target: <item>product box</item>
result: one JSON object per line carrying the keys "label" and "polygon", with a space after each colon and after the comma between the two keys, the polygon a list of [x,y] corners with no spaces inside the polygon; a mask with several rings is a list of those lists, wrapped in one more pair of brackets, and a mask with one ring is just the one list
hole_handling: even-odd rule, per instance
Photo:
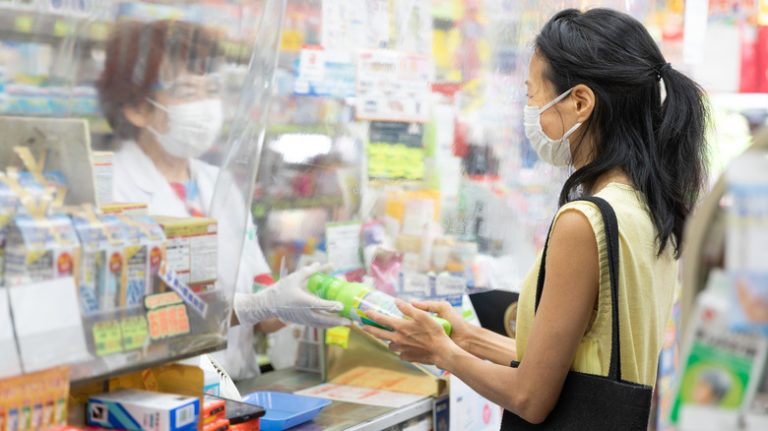
{"label": "product box", "polygon": [[184,282],[195,292],[202,292],[214,289],[217,278],[218,256],[218,225],[216,220],[211,218],[185,218],[156,216],[155,219],[163,229],[166,239],[166,254],[168,267],[176,273],[180,280]]}
{"label": "product box", "polygon": [[103,216],[117,225],[122,225],[122,230],[125,246],[124,250],[126,266],[122,288],[119,297],[120,306],[129,307],[141,304],[145,296],[155,293],[162,293],[164,289],[158,277],[158,271],[165,258],[165,248],[166,240],[161,228],[153,218],[148,216],[138,216],[130,217],[122,215],[112,216]]}
{"label": "product box", "polygon": [[200,402],[198,398],[178,395],[126,389],[104,394],[92,396],[88,401],[87,410],[87,425],[116,429],[156,431],[193,431],[197,429],[200,412]]}
{"label": "product box", "polygon": [[681,358],[681,366],[670,417],[672,422],[683,430],[738,429],[739,416],[747,406],[757,386],[761,368],[768,352],[768,342],[759,334],[734,332],[729,326],[727,300],[713,296],[706,291],[699,296],[696,309],[686,336],[686,347]]}
{"label": "product box", "polygon": [[118,293],[122,291],[122,283],[125,277],[124,272],[126,268],[125,257],[123,253],[123,244],[121,236],[111,220],[107,218],[103,220],[96,215],[92,209],[85,209],[72,216],[73,224],[81,243],[82,251],[76,279],[79,291],[80,304],[83,315],[91,315],[99,311],[110,311],[115,309],[117,305]]}
{"label": "product box", "polygon": [[57,214],[46,217],[34,216],[23,213],[15,216],[8,232],[6,243],[5,268],[5,281],[8,286],[27,284],[64,277],[73,276],[78,262],[80,247],[78,237],[68,216],[61,214]]}
{"label": "product box", "polygon": [[13,186],[17,184],[15,180],[7,177],[4,172],[0,172],[0,286],[4,285],[5,252],[8,229],[16,212],[19,202],[19,198],[18,193],[13,190]]}
{"label": "product box", "polygon": [[65,367],[57,367],[48,370],[9,378],[4,380],[0,380],[0,430],[45,430],[64,425],[67,419],[67,411],[66,407],[69,394],[69,370]]}
{"label": "product box", "polygon": [[113,152],[94,151],[92,154],[93,160],[92,162],[95,181],[96,202],[100,205],[104,205],[112,203],[113,199],[114,166],[113,162],[114,156]]}

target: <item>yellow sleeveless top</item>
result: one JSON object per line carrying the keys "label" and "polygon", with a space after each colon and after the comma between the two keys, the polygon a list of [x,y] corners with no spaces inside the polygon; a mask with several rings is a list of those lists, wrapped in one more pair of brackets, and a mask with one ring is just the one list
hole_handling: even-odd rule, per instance
{"label": "yellow sleeveless top", "polygon": [[[622,379],[651,386],[655,384],[659,356],[665,330],[671,311],[678,272],[673,247],[669,244],[662,254],[658,256],[657,234],[642,194],[629,186],[617,183],[611,183],[595,195],[607,201],[614,208],[619,226],[619,280],[619,314]],[[597,241],[600,263],[600,281],[598,301],[591,325],[580,342],[571,370],[592,374],[607,376],[611,351],[611,299],[607,249],[602,216],[597,207],[591,203],[582,201],[565,204],[557,213],[557,218],[565,211],[573,210],[581,212],[590,222]],[[537,279],[541,258],[541,254],[523,282],[518,307],[516,334],[518,361],[524,357],[529,334],[533,323]]]}

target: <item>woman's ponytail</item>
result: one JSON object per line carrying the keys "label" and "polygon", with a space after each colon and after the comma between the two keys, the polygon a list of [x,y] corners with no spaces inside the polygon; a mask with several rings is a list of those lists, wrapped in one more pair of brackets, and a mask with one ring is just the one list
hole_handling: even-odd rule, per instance
{"label": "woman's ponytail", "polygon": [[666,246],[667,239],[673,236],[676,255],[680,254],[683,237],[685,220],[695,205],[707,175],[707,153],[705,143],[705,132],[708,120],[708,105],[704,91],[691,79],[682,73],[673,69],[668,63],[659,67],[658,72],[666,94],[661,107],[655,142],[655,152],[661,162],[659,178],[665,187],[663,194],[666,206],[672,213],[673,217],[661,225],[659,235],[662,240],[660,251]]}

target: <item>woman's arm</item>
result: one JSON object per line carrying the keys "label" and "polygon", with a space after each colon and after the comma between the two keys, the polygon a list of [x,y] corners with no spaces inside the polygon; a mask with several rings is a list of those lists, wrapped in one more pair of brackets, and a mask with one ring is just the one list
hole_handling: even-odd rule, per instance
{"label": "woman's arm", "polygon": [[412,320],[394,319],[371,313],[374,320],[395,330],[390,332],[367,327],[368,332],[391,341],[390,349],[401,354],[402,359],[434,364],[454,374],[483,396],[533,423],[540,423],[546,418],[559,398],[563,383],[572,363],[581,340],[588,326],[598,294],[599,278],[599,262],[595,237],[587,218],[577,211],[565,211],[557,220],[550,238],[547,260],[547,275],[544,291],[533,324],[524,358],[516,369],[486,362],[463,350],[447,336],[428,314],[405,304],[398,305]]}
{"label": "woman's arm", "polygon": [[450,304],[444,301],[439,302],[433,301],[424,301],[422,302],[414,302],[413,306],[424,311],[434,313],[450,322],[453,328],[451,339],[462,349],[479,358],[491,361],[497,364],[509,366],[512,361],[516,359],[516,344],[514,339],[496,333],[492,331],[469,324],[463,318]]}
{"label": "woman's arm", "polygon": [[456,342],[462,349],[475,356],[481,359],[490,361],[500,365],[509,366],[512,361],[517,359],[515,339],[511,338],[483,328],[474,327],[472,332],[465,338]]}

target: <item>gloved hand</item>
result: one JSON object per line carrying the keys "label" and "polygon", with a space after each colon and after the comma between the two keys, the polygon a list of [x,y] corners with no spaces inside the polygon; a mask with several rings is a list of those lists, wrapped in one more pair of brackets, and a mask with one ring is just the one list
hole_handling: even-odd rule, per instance
{"label": "gloved hand", "polygon": [[256,293],[235,293],[234,309],[241,324],[251,325],[270,318],[278,318],[284,321],[322,328],[348,325],[351,323],[348,319],[338,316],[338,312],[342,310],[343,306],[340,302],[323,300],[312,294],[307,289],[307,282],[310,276],[317,272],[326,272],[331,268],[318,264],[313,264],[297,271],[283,278],[273,285]]}

